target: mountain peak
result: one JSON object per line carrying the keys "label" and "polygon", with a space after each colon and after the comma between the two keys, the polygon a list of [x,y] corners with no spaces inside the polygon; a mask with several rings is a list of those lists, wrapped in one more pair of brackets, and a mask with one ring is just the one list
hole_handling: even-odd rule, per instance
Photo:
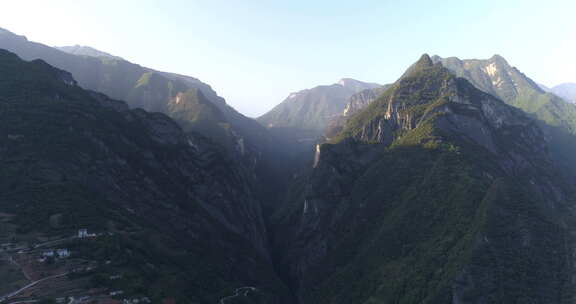
{"label": "mountain peak", "polygon": [[419,59],[418,61],[417,61],[408,68],[401,78],[401,79],[413,75],[418,72],[422,70],[434,67],[434,63],[433,61],[428,54],[423,54]]}
{"label": "mountain peak", "polygon": [[490,58],[490,61],[506,65],[509,65],[506,59],[500,55],[496,54]]}
{"label": "mountain peak", "polygon": [[420,67],[429,67],[433,66],[433,62],[429,55],[425,53],[420,58],[416,63],[415,66]]}
{"label": "mountain peak", "polygon": [[369,83],[350,78],[341,78],[337,83],[337,84],[342,86],[356,91],[360,91],[364,89],[369,88],[379,87],[381,85],[379,84],[373,83]]}
{"label": "mountain peak", "polygon": [[342,78],[336,83],[346,87],[352,84],[362,83],[360,81],[350,78]]}

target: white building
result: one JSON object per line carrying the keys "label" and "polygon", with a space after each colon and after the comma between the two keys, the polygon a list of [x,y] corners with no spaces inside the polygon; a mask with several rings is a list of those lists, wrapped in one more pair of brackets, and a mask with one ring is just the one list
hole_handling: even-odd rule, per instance
{"label": "white building", "polygon": [[66,258],[70,256],[70,251],[67,249],[57,249],[57,251],[56,251],[59,258]]}
{"label": "white building", "polygon": [[125,292],[121,290],[115,290],[117,291],[113,291],[109,293],[110,296],[114,296],[123,294]]}
{"label": "white building", "polygon": [[78,238],[84,238],[88,237],[88,230],[86,229],[79,229],[78,234]]}
{"label": "white building", "polygon": [[55,250],[44,251],[42,254],[43,258],[50,257],[66,258],[70,256],[70,251],[67,249],[57,249]]}

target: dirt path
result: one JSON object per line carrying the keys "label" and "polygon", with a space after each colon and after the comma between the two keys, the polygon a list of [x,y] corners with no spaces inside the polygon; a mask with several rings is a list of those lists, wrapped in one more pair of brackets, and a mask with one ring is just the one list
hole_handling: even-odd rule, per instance
{"label": "dirt path", "polygon": [[67,272],[65,273],[48,277],[32,282],[25,286],[15,291],[4,296],[0,297],[0,302],[2,302],[17,295],[22,292],[40,283],[50,280],[62,277],[67,275],[69,273]]}

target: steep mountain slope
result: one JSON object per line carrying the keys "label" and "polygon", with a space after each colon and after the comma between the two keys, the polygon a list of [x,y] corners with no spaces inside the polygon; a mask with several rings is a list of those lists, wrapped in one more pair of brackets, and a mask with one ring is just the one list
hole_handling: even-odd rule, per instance
{"label": "steep mountain slope", "polygon": [[[81,89],[70,74],[52,67],[40,60],[25,63],[12,53],[0,49],[0,217],[9,221],[0,220],[0,237],[26,249],[10,258],[32,255],[40,240],[66,238],[83,227],[99,233],[94,241],[72,242],[72,257],[93,268],[88,272],[68,277],[63,282],[79,282],[58,296],[80,290],[105,293],[121,288],[124,297],[144,294],[157,304],[167,297],[177,298],[178,303],[217,303],[220,299],[233,295],[236,288],[251,286],[250,298],[257,303],[281,303],[279,299],[289,299],[289,294],[275,275],[267,248],[267,235],[260,205],[251,186],[252,174],[243,169],[216,145],[202,136],[186,133],[171,119],[160,113],[148,113],[141,109],[129,110],[125,103],[110,99],[104,95]],[[194,90],[191,96],[181,96],[203,106],[207,104]],[[119,273],[125,277],[118,282],[107,279]],[[221,114],[210,108],[217,120]],[[36,292],[50,292],[50,287]],[[69,272],[79,272],[77,266]],[[177,110],[186,114],[186,108]]]}
{"label": "steep mountain slope", "polygon": [[562,83],[564,84],[557,85],[550,89],[551,92],[567,101],[574,103],[576,102],[576,83]]}
{"label": "steep mountain slope", "polygon": [[576,105],[569,103],[555,95],[545,91],[537,84],[514,67],[510,66],[505,59],[500,56],[496,55],[486,60],[461,60],[455,57],[443,58],[436,56],[432,58],[434,62],[439,62],[458,76],[467,79],[478,88],[501,99],[507,103],[523,110],[540,121],[540,126],[546,134],[547,139],[551,142],[550,147],[552,156],[562,169],[566,175],[576,177]]}
{"label": "steep mountain slope", "polygon": [[[297,138],[275,136],[253,119],[244,116],[231,107],[208,85],[192,77],[153,70],[118,58],[83,56],[76,56],[41,44],[28,41],[25,37],[16,35],[6,30],[0,29],[0,47],[15,53],[26,60],[41,59],[56,67],[70,72],[82,87],[103,93],[115,99],[125,100],[131,108],[141,108],[148,111],[165,113],[175,119],[187,131],[198,132],[226,148],[231,157],[249,169],[257,178],[260,195],[269,205],[273,205],[284,188],[285,180],[291,176],[294,167],[298,167],[302,160],[292,156],[300,149],[294,149]],[[288,160],[284,162],[277,162],[279,158]]]}
{"label": "steep mountain slope", "polygon": [[376,99],[392,85],[388,84],[376,88],[363,90],[351,96],[348,100],[343,112],[339,115],[330,120],[325,130],[323,135],[328,138],[338,134],[346,123],[348,119],[365,108]]}
{"label": "steep mountain slope", "polygon": [[70,54],[83,56],[98,57],[103,57],[116,59],[120,60],[124,60],[120,57],[118,57],[102,51],[93,48],[88,46],[74,45],[75,46],[70,46],[54,47],[57,49]]}
{"label": "steep mountain slope", "polygon": [[351,79],[342,79],[337,83],[332,85],[315,87],[290,94],[284,101],[265,114],[258,118],[259,123],[270,128],[291,128],[308,131],[318,134],[322,133],[331,119],[341,114],[344,109],[349,98],[354,94],[363,90],[379,87],[381,85],[370,83],[366,83]]}
{"label": "steep mountain slope", "polygon": [[425,54],[406,74],[367,108],[353,116],[338,135],[319,147],[314,167],[294,185],[284,210],[277,212],[276,255],[281,256],[281,267],[302,303],[563,303],[574,300],[574,287],[570,282],[574,269],[571,259],[574,243],[571,233],[574,225],[572,191],[556,172],[548,155],[544,134],[533,119],[498,99],[477,89],[465,79],[458,78]]}
{"label": "steep mountain slope", "polygon": [[536,117],[553,126],[560,126],[572,132],[576,131],[576,107],[565,102],[556,96],[543,90],[533,81],[514,67],[510,66],[504,58],[498,55],[496,55],[491,58],[486,60],[461,60],[455,57],[443,58],[436,56],[432,58],[434,62],[439,62],[458,76],[468,80],[478,88],[488,93],[500,98],[509,104],[519,108],[529,113],[533,113]]}
{"label": "steep mountain slope", "polygon": [[390,87],[390,85],[386,85],[371,89],[367,89],[359,92],[351,96],[348,101],[342,113],[343,117],[350,117],[365,108],[378,97]]}
{"label": "steep mountain slope", "polygon": [[[265,129],[260,126],[257,122],[242,115],[229,106],[210,86],[192,77],[156,71],[112,56],[77,56],[69,53],[70,49],[65,52],[37,43],[29,41],[23,36],[16,35],[6,30],[0,30],[0,47],[15,53],[25,60],[41,59],[54,66],[70,72],[82,87],[103,93],[113,98],[125,100],[131,108],[141,108],[145,110],[170,114],[169,104],[173,102],[179,94],[185,94],[190,90],[199,90],[211,102],[218,107],[223,114],[228,124],[227,128],[231,126],[239,137],[226,140],[239,140],[243,138],[247,145],[257,150],[270,139]],[[225,132],[228,130],[220,130],[219,132]],[[226,141],[221,143],[226,145]]]}

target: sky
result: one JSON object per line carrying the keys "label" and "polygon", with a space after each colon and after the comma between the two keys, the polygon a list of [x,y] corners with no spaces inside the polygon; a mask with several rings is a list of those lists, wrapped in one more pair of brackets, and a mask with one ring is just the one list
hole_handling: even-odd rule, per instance
{"label": "sky", "polygon": [[319,85],[336,83],[339,79],[347,77],[369,82],[388,83],[395,81],[411,63],[415,62],[423,53],[445,57],[486,58],[498,53],[534,80],[547,86],[576,81],[576,0],[533,0],[434,1],[400,1],[248,0],[49,0],[0,0],[0,26],[34,41],[53,46],[74,45],[87,45],[151,68],[193,76],[209,84],[234,107],[246,116],[255,117],[265,113],[293,92]]}

